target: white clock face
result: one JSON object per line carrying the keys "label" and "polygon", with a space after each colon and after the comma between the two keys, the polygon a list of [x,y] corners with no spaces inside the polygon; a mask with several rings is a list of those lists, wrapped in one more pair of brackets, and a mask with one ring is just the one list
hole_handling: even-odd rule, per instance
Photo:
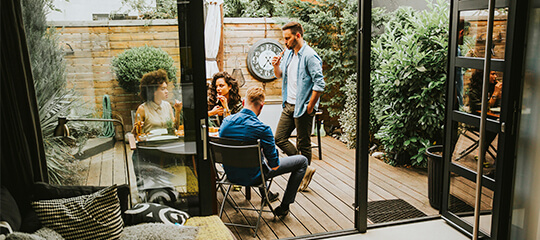
{"label": "white clock face", "polygon": [[280,43],[278,41],[271,39],[262,39],[255,43],[251,48],[248,54],[247,61],[248,69],[252,76],[259,80],[264,81],[264,82],[273,80],[276,78],[273,71],[272,60],[273,57],[279,55],[283,50]]}
{"label": "white clock face", "polygon": [[273,67],[271,63],[272,58],[277,55],[273,52],[268,50],[266,50],[261,53],[260,54],[258,58],[258,63],[260,68],[266,71],[271,70],[273,70]]}

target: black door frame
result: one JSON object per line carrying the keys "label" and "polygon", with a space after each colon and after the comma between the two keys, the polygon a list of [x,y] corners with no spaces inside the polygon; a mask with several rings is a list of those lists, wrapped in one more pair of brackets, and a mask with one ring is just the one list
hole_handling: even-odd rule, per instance
{"label": "black door frame", "polygon": [[371,22],[372,0],[359,0],[358,32],[357,36],[358,40],[357,49],[357,100],[357,128],[356,137],[357,135],[355,158],[356,165],[355,188],[355,227],[360,233],[365,233],[367,229],[367,213],[368,191],[369,159],[369,133],[370,95],[370,66],[371,44]]}
{"label": "black door frame", "polygon": [[209,134],[204,126],[208,126],[207,120],[206,81],[204,35],[204,6],[202,0],[177,0],[179,40],[181,79],[183,105],[185,128],[185,142],[194,141],[196,144],[196,153],[194,157],[197,164],[199,195],[199,201],[200,215],[204,216],[214,214],[215,207],[216,203],[215,198],[215,185],[212,181],[212,167],[210,163],[204,156],[207,156],[203,134]]}
{"label": "black door frame", "polygon": [[[503,71],[503,97],[501,107],[502,111],[499,121],[488,120],[486,126],[487,130],[499,132],[498,148],[495,181],[484,176],[481,183],[494,191],[491,230],[490,237],[482,236],[488,239],[509,239],[509,235],[511,223],[511,211],[517,135],[517,127],[521,111],[522,71],[526,28],[514,26],[526,26],[528,0],[522,1],[496,1],[496,8],[509,7],[504,60],[492,60],[491,71]],[[456,110],[454,99],[454,81],[448,81],[447,96],[446,126],[445,130],[446,134],[444,153],[444,175],[443,198],[441,213],[444,219],[466,235],[472,237],[473,227],[448,210],[448,202],[450,186],[450,173],[454,172],[474,182],[476,178],[476,172],[464,168],[451,162],[452,140],[456,122],[460,122],[479,127],[480,117]],[[452,0],[451,5],[451,23],[449,57],[449,79],[455,79],[455,67],[467,67],[479,69],[483,68],[483,58],[456,57],[457,47],[457,37],[453,35],[458,31],[457,27],[459,20],[459,11],[487,9],[487,1],[464,1]]]}

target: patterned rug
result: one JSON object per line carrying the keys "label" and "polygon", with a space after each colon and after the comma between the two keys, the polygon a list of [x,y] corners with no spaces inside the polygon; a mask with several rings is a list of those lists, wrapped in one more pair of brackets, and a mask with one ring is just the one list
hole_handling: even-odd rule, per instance
{"label": "patterned rug", "polygon": [[405,201],[401,199],[395,199],[391,200],[385,200],[368,202],[367,211],[368,218],[371,222],[376,223],[380,223],[389,222],[407,219],[423,217],[427,215]]}

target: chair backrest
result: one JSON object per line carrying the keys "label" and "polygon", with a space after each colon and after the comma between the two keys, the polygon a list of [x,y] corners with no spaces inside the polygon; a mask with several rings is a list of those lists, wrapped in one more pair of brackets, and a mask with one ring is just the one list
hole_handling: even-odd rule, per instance
{"label": "chair backrest", "polygon": [[241,168],[247,168],[262,167],[261,156],[260,141],[255,142],[251,141],[249,142],[217,137],[209,137],[209,142],[210,146],[211,156],[214,162],[219,163],[232,167]]}

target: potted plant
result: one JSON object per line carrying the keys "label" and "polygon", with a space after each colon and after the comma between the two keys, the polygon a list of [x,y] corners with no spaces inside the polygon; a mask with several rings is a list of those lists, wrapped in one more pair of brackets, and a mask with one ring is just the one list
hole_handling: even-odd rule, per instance
{"label": "potted plant", "polygon": [[428,161],[428,195],[429,201],[431,206],[436,209],[440,209],[442,201],[443,172],[443,145],[435,145],[426,148],[426,153]]}

